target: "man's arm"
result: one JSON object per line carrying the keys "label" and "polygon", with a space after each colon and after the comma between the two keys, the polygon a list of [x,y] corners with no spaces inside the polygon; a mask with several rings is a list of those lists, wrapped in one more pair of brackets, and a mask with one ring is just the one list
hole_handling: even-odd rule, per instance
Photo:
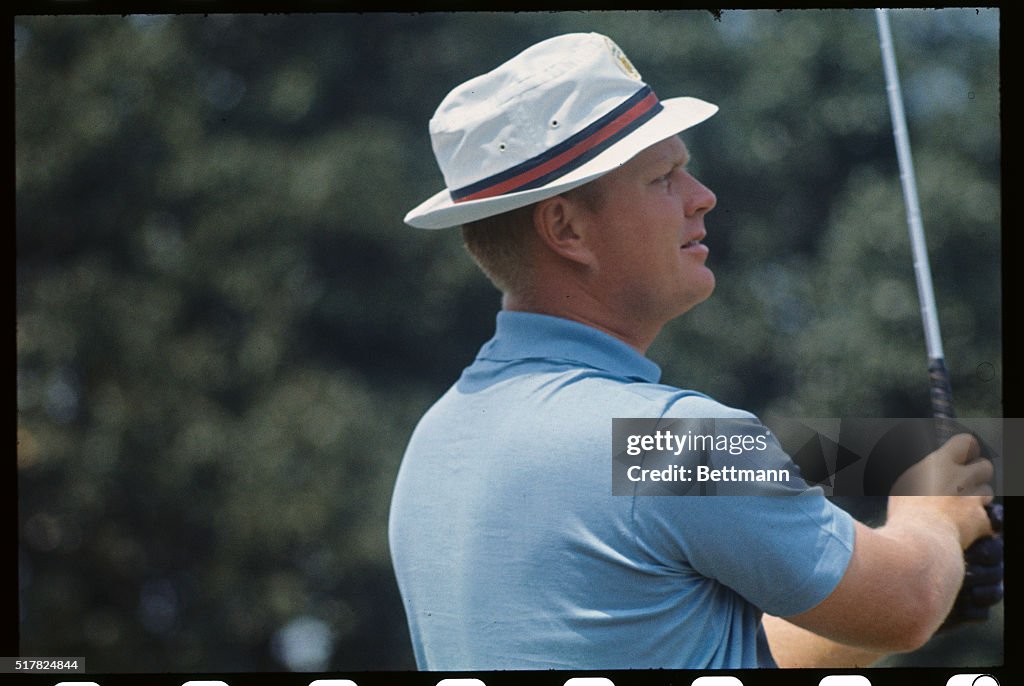
{"label": "man's arm", "polygon": [[764,614],[763,623],[773,658],[780,668],[862,668],[870,666],[887,654],[838,643],[802,628],[782,618]]}
{"label": "man's arm", "polygon": [[[948,614],[964,578],[963,549],[977,538],[992,533],[982,505],[989,499],[984,496],[890,497],[888,522],[877,530],[856,522],[854,551],[846,573],[830,595],[811,610],[786,618],[787,622],[833,642],[876,654],[876,659],[887,653],[915,650],[928,641]],[[794,643],[801,633],[775,627],[778,633],[771,648],[787,643],[785,660],[810,666],[820,659],[836,660],[839,649],[804,636],[810,642],[798,652]],[[867,656],[851,653],[854,663]]]}
{"label": "man's arm", "polygon": [[[809,666],[821,660],[859,661],[891,652],[915,650],[929,640],[949,613],[964,578],[963,550],[980,537],[992,534],[991,524],[983,506],[992,499],[990,493],[983,495],[939,496],[890,496],[886,524],[876,530],[855,522],[854,551],[845,574],[830,595],[811,610],[785,619],[810,634],[792,630],[772,619],[765,626],[767,632],[775,632],[773,650],[778,646],[784,662]],[[977,453],[976,441],[966,434],[954,437],[933,454],[935,460],[965,464],[964,456]],[[843,652],[829,641],[867,652]],[[966,492],[985,492],[975,481]],[[963,481],[951,481],[953,491]],[[812,635],[829,640],[824,644]]]}

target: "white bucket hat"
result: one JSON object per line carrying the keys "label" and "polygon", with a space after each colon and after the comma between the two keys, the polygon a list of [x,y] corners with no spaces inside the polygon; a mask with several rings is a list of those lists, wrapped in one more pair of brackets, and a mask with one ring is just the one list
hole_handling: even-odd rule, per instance
{"label": "white bucket hat", "polygon": [[558,36],[536,44],[495,69],[454,88],[440,104],[429,125],[433,149],[447,187],[406,214],[405,222],[416,228],[433,229],[453,227],[522,207],[577,187],[619,167],[646,148],[709,118],[719,109],[715,105],[689,96],[660,101],[615,43],[605,35],[580,33]]}

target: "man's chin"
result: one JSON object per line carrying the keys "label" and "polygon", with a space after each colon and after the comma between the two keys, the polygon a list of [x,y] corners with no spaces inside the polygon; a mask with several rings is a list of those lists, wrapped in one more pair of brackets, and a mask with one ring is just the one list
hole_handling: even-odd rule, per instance
{"label": "man's chin", "polygon": [[716,280],[714,274],[709,268],[705,267],[704,272],[705,279],[700,285],[695,288],[695,305],[709,298],[714,290],[716,285]]}
{"label": "man's chin", "polygon": [[708,280],[705,288],[692,293],[685,299],[685,303],[683,307],[676,316],[684,314],[696,306],[708,299],[712,294],[716,284],[714,276],[708,269]]}

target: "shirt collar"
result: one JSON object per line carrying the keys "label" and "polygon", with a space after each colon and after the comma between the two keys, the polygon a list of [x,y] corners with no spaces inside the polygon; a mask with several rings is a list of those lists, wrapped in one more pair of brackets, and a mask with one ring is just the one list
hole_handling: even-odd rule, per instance
{"label": "shirt collar", "polygon": [[567,361],[609,372],[614,375],[657,384],[661,375],[660,367],[627,344],[611,335],[584,324],[554,316],[525,312],[503,310],[498,313],[494,337],[483,346],[477,356],[478,360],[508,361],[532,358]]}

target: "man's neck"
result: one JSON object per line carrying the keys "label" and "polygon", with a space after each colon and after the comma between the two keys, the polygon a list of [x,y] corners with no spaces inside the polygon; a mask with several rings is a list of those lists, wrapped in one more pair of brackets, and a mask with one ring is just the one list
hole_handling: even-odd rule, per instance
{"label": "man's neck", "polygon": [[529,312],[558,317],[580,323],[604,332],[622,341],[644,356],[663,326],[640,322],[630,322],[628,316],[616,316],[585,292],[579,291],[556,298],[544,298],[506,294],[502,298],[503,310]]}

